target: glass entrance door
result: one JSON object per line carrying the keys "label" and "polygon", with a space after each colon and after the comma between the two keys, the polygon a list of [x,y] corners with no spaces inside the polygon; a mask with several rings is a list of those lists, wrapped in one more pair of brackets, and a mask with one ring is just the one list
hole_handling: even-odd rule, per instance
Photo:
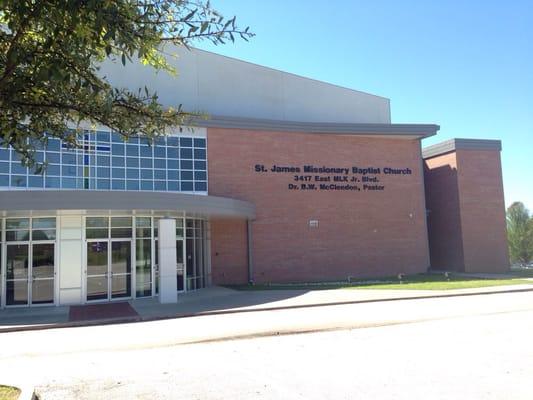
{"label": "glass entrance door", "polygon": [[38,304],[52,304],[54,301],[54,257],[54,251],[55,245],[51,243],[32,244],[32,257],[31,280],[31,302],[33,305]]}
{"label": "glass entrance door", "polygon": [[111,299],[131,297],[131,275],[132,271],[131,258],[131,241],[111,241],[111,258],[110,271],[109,275],[111,288]]}
{"label": "glass entrance door", "polygon": [[6,306],[25,305],[29,304],[29,244],[8,244],[6,251]]}
{"label": "glass entrance door", "polygon": [[88,302],[93,301],[111,300],[123,298],[128,298],[132,296],[132,264],[131,260],[132,256],[132,241],[116,240],[107,240],[103,241],[93,241],[87,242],[87,264],[86,297]]}
{"label": "glass entrance door", "polygon": [[103,300],[107,300],[109,295],[108,271],[109,267],[108,252],[108,241],[96,241],[94,242],[87,242],[87,249],[86,258],[87,266],[86,289],[86,297],[87,301]]}
{"label": "glass entrance door", "polygon": [[184,252],[183,239],[177,239],[176,242],[176,257],[177,279],[177,291],[184,291],[185,287],[185,280],[186,276],[185,275],[184,256]]}

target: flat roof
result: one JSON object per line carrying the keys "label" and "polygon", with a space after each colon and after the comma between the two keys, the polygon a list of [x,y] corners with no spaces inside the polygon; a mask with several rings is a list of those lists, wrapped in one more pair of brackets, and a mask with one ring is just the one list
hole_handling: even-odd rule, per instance
{"label": "flat roof", "polygon": [[369,136],[386,136],[416,138],[425,138],[435,135],[441,126],[434,124],[399,124],[377,123],[342,123],[320,122],[287,121],[266,119],[233,117],[227,116],[218,116],[214,115],[204,119],[199,118],[192,120],[193,125],[197,125],[203,127],[208,127],[242,129],[264,131],[299,132],[303,133],[324,134],[356,135]]}
{"label": "flat roof", "polygon": [[488,150],[501,151],[501,140],[477,139],[454,138],[437,144],[426,147],[422,149],[422,156],[424,159],[433,157],[458,150]]}

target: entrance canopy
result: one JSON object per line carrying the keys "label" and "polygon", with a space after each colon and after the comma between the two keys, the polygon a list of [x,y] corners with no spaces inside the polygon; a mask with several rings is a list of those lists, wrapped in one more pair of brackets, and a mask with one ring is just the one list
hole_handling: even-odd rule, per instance
{"label": "entrance canopy", "polygon": [[11,190],[0,192],[0,211],[4,216],[21,211],[88,210],[86,211],[101,210],[121,211],[140,210],[164,211],[173,212],[177,211],[192,215],[201,215],[207,217],[237,217],[249,219],[255,219],[255,206],[251,203],[239,200],[215,196],[162,192],[114,191],[54,190],[39,191],[35,190]]}

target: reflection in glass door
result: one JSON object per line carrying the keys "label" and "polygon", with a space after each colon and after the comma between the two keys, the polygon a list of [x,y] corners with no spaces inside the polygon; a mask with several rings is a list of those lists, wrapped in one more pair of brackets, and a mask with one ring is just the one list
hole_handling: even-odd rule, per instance
{"label": "reflection in glass door", "polygon": [[31,285],[31,304],[52,304],[54,301],[54,243],[43,243],[41,244],[32,244],[32,267],[31,271],[32,276]]}
{"label": "reflection in glass door", "polygon": [[177,278],[177,291],[184,291],[185,285],[185,275],[184,258],[183,249],[184,251],[183,240],[179,238],[176,242],[176,256]]}
{"label": "reflection in glass door", "polygon": [[29,301],[28,279],[29,279],[29,244],[8,244],[6,250],[6,306],[21,305],[28,305]]}
{"label": "reflection in glass door", "polygon": [[108,300],[131,297],[132,293],[132,271],[131,250],[132,244],[131,240],[126,241],[112,240],[94,241],[87,242],[87,271],[86,294],[87,301]]}
{"label": "reflection in glass door", "polygon": [[131,241],[112,241],[111,246],[112,250],[111,255],[111,268],[110,272],[111,286],[111,298],[114,299],[116,298],[131,297],[131,274],[132,270],[131,261]]}
{"label": "reflection in glass door", "polygon": [[96,241],[94,242],[87,242],[87,269],[86,292],[87,301],[102,300],[108,299],[108,241]]}

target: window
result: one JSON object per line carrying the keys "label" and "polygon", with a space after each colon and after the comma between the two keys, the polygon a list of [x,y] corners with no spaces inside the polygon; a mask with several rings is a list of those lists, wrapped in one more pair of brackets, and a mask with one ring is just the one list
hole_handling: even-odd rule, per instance
{"label": "window", "polygon": [[134,137],[125,143],[121,134],[102,131],[93,132],[86,131],[78,135],[78,147],[73,147],[50,137],[46,145],[38,144],[41,149],[35,153],[37,160],[47,164],[42,175],[21,165],[20,156],[11,149],[0,148],[0,187],[59,189],[112,190],[181,191],[206,193],[207,189],[207,139],[181,136],[158,137],[151,142],[145,138]]}

